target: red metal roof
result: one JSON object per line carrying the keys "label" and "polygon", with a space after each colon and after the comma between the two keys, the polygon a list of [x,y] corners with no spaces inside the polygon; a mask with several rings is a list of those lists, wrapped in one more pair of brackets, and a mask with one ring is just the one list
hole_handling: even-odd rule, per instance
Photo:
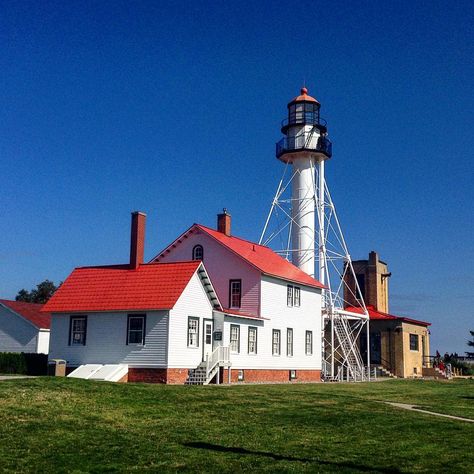
{"label": "red metal roof", "polygon": [[[386,313],[381,312],[376,310],[374,306],[368,305],[367,308],[369,315],[370,320],[398,320],[404,322],[426,326],[430,326],[432,323],[422,321],[400,316],[393,315]],[[362,308],[358,307],[349,307],[344,310],[357,313],[363,313]]]}
{"label": "red metal roof", "polygon": [[302,87],[304,88],[301,88],[301,94],[293,99],[290,103],[291,104],[297,102],[302,102],[302,101],[319,103],[315,98],[309,95],[308,94],[308,90],[306,87]]}
{"label": "red metal roof", "polygon": [[16,301],[12,301],[8,300],[0,299],[0,303],[16,313],[25,319],[29,321],[39,329],[50,329],[51,319],[51,314],[47,312],[40,312],[44,306],[43,304],[39,304]]}
{"label": "red metal roof", "polygon": [[277,254],[268,247],[264,246],[233,236],[228,236],[223,233],[199,224],[194,224],[183,236],[194,229],[199,229],[216,240],[266,275],[272,276],[303,285],[318,288],[326,288],[321,283],[304,272]]}
{"label": "red metal roof", "polygon": [[200,261],[189,262],[141,264],[137,269],[132,269],[127,265],[76,268],[64,282],[45,306],[44,310],[54,313],[61,312],[135,311],[140,310],[165,310],[172,309],[193,275],[200,265]]}

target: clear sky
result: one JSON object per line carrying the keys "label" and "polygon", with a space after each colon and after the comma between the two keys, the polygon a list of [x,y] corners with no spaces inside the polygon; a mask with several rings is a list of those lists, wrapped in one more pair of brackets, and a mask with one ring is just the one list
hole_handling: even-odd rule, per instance
{"label": "clear sky", "polygon": [[50,2],[0,1],[0,154],[1,160],[0,297],[12,299],[20,288],[30,289],[45,278],[62,281],[75,266],[124,262],[128,260],[130,210],[144,210],[148,215],[146,258],[151,258],[194,222],[215,226],[215,214],[225,206],[232,212],[234,234],[257,241],[284,165],[274,158],[274,144],[280,138],[279,123],[285,115],[287,102],[297,94],[303,82],[322,104],[322,116],[327,119],[334,154],[327,166],[327,177],[353,257],[359,260],[375,249],[390,266],[391,312],[432,322],[432,350],[465,352],[468,329],[474,329],[473,157],[474,7],[467,1],[204,2],[114,1]]}

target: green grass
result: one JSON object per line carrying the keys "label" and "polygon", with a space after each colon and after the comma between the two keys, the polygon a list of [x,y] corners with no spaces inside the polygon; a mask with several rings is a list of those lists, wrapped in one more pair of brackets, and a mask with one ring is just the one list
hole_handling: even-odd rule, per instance
{"label": "green grass", "polygon": [[5,472],[174,472],[178,471],[205,472],[376,472],[387,473],[410,472],[435,472],[472,473],[474,469],[474,424],[400,410],[379,402],[383,400],[416,404],[430,410],[474,418],[474,382],[468,380],[456,382],[392,381],[369,384],[339,384],[184,387],[137,384],[114,384],[47,377],[0,381],[0,471]]}

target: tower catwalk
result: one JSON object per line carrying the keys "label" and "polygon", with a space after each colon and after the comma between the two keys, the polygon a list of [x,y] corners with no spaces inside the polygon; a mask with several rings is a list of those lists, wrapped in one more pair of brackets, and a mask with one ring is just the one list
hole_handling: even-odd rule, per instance
{"label": "tower catwalk", "polygon": [[[359,348],[361,337],[369,339],[369,324],[368,313],[354,271],[348,250],[325,178],[325,163],[332,155],[332,145],[327,136],[327,123],[320,116],[320,103],[309,95],[306,88],[301,88],[301,94],[288,104],[288,117],[282,122],[281,131],[285,136],[276,145],[276,157],[286,165],[259,241],[264,245],[270,245],[303,271],[316,278],[327,287],[322,292],[322,306],[320,310],[322,321],[322,373],[325,380],[339,381],[344,380],[360,381],[370,379],[370,344],[366,344],[367,354],[362,358]],[[353,295],[360,305],[356,312],[345,311],[344,288],[347,273],[351,273],[356,284],[356,295],[346,286],[346,291]]]}

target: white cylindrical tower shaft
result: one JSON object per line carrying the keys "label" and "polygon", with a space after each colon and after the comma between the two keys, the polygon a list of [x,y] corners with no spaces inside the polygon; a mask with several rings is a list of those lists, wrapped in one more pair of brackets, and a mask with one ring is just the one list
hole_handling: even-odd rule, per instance
{"label": "white cylindrical tower shaft", "polygon": [[315,221],[314,168],[313,159],[306,157],[301,157],[293,159],[292,201],[292,238],[293,250],[292,260],[293,264],[311,276],[315,277]]}
{"label": "white cylindrical tower shaft", "polygon": [[[301,94],[288,104],[288,118],[283,121],[281,130],[285,137],[277,143],[276,152],[277,158],[293,167],[291,212],[292,222],[291,233],[292,263],[311,276],[315,276],[315,260],[316,244],[321,249],[321,242],[316,242],[316,222],[321,220],[321,209],[316,209],[316,203],[319,196],[315,196],[315,166],[318,165],[324,179],[324,166],[323,162],[331,156],[331,144],[327,137],[327,130],[325,121],[320,118],[320,103],[314,98],[309,96],[306,88],[301,88]],[[323,269],[319,267],[317,276],[321,277]]]}

